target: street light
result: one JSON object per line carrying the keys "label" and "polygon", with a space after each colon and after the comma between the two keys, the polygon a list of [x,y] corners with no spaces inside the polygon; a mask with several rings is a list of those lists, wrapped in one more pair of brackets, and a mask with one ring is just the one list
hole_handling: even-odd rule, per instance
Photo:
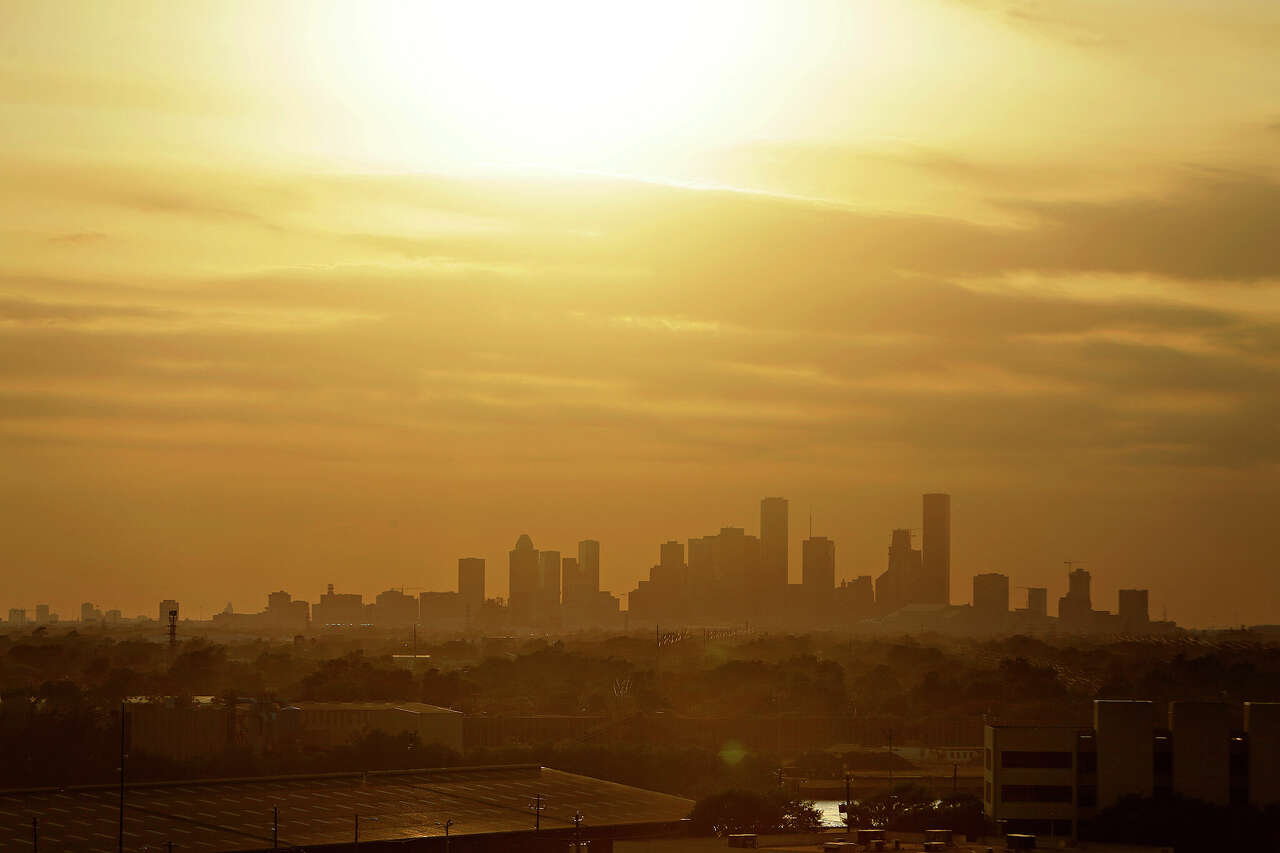
{"label": "street light", "polygon": [[446,841],[445,842],[445,853],[448,853],[450,844],[449,839],[450,829],[454,822],[452,818],[448,818],[444,822],[438,821],[434,821],[434,825],[443,827]]}

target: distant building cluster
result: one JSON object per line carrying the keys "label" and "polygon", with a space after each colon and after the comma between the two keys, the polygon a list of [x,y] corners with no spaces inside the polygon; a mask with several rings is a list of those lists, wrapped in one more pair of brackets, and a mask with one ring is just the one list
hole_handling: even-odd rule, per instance
{"label": "distant building cluster", "polygon": [[915,605],[946,608],[950,598],[950,495],[926,494],[923,498],[923,547],[914,549],[911,529],[893,530],[886,570],[877,577],[863,575],[837,582],[835,542],[824,536],[810,536],[802,542],[801,583],[789,583],[789,502],[783,497],[766,497],[760,503],[760,536],[748,535],[743,528],[726,527],[717,534],[688,540],[687,560],[685,546],[674,540],[660,546],[660,561],[629,596],[629,613],[632,620],[677,623],[753,621],[758,624],[818,628],[859,623]]}
{"label": "distant building cluster", "polygon": [[[459,558],[455,591],[388,589],[367,603],[361,593],[338,592],[331,583],[316,603],[295,599],[285,590],[270,593],[264,611],[236,614],[230,605],[211,618],[215,626],[234,631],[292,631],[363,626],[396,629],[419,625],[435,631],[512,627],[546,630],[588,628],[619,629],[647,624],[676,626],[742,625],[791,629],[856,628],[872,631],[965,633],[1050,632],[1136,634],[1173,630],[1173,623],[1150,619],[1147,589],[1120,589],[1116,612],[1093,609],[1090,572],[1068,563],[1067,592],[1058,599],[1056,617],[1050,615],[1047,587],[1025,587],[1026,607],[1012,609],[1010,578],[992,571],[973,576],[971,606],[951,603],[951,497],[946,493],[923,494],[919,548],[913,528],[891,531],[885,569],[879,574],[838,578],[835,541],[812,533],[802,542],[800,583],[790,583],[790,516],[786,497],[762,498],[758,536],[740,527],[725,527],[715,534],[659,544],[658,561],[627,596],[628,608],[623,611],[620,598],[601,588],[601,543],[589,538],[578,543],[576,557],[536,547],[529,534],[521,534],[508,554],[508,600],[486,598],[486,563],[482,557]],[[82,625],[113,625],[125,621],[118,609],[106,611],[86,602],[79,613]],[[177,622],[178,601],[161,601],[158,616],[160,623]],[[44,603],[36,606],[34,624],[54,624],[59,618]],[[10,609],[8,624],[17,628],[32,624],[25,609]]]}

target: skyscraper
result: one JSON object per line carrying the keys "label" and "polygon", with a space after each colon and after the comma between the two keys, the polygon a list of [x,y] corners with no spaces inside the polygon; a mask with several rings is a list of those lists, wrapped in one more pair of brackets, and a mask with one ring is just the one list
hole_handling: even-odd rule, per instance
{"label": "skyscraper", "polygon": [[876,607],[883,613],[890,613],[908,604],[926,603],[921,593],[923,567],[921,550],[912,548],[911,529],[895,529],[892,533],[888,556],[887,570],[876,579],[875,590]]}
{"label": "skyscraper", "polygon": [[923,578],[922,601],[926,603],[950,604],[950,532],[951,526],[950,495],[938,493],[923,494],[923,525],[922,546]]}
{"label": "skyscraper", "polygon": [[578,542],[578,565],[584,581],[587,585],[591,593],[599,592],[600,588],[600,542],[591,539]]}
{"label": "skyscraper", "polygon": [[485,598],[485,562],[484,558],[468,557],[458,559],[458,581],[457,588],[461,599],[464,615],[468,618],[473,618],[479,615],[482,606]]}
{"label": "skyscraper", "polygon": [[509,552],[509,605],[511,621],[517,625],[531,625],[534,619],[537,605],[537,595],[539,587],[539,552],[535,549],[529,534],[522,534],[518,539],[514,549]]}
{"label": "skyscraper", "polygon": [[835,586],[835,543],[826,537],[811,537],[803,541],[802,562],[802,584],[806,591],[816,595],[829,595]]}
{"label": "skyscraper", "polygon": [[539,552],[538,590],[536,598],[535,620],[539,622],[558,621],[561,599],[560,581],[562,568],[560,551],[544,550]]}
{"label": "skyscraper", "polygon": [[1059,619],[1067,621],[1082,621],[1088,619],[1092,613],[1091,596],[1091,574],[1082,568],[1075,568],[1069,572],[1068,581],[1068,594],[1059,599]]}
{"label": "skyscraper", "polygon": [[788,537],[788,500],[780,497],[766,497],[761,502],[760,540],[762,560],[761,564],[762,580],[767,590],[776,595],[781,594],[789,580],[788,565],[789,542]]}

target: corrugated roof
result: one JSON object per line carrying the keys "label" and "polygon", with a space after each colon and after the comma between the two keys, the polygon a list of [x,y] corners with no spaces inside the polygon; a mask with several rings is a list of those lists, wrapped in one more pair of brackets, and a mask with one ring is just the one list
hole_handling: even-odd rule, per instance
{"label": "corrugated roof", "polygon": [[[687,799],[531,765],[229,780],[137,784],[126,789],[125,850],[163,850],[169,840],[182,852],[217,853],[271,847],[273,806],[278,807],[280,847],[347,842],[353,838],[355,814],[360,813],[360,840],[397,839],[444,834],[437,821],[453,820],[451,835],[532,830],[534,814],[529,806],[534,795],[543,795],[542,828],[551,829],[572,826],[572,815],[580,809],[585,815],[584,827],[669,822],[686,818],[693,804]],[[0,851],[31,849],[31,817],[39,817],[41,844],[49,849],[109,853],[117,848],[118,790],[111,785],[79,788],[0,792]]]}

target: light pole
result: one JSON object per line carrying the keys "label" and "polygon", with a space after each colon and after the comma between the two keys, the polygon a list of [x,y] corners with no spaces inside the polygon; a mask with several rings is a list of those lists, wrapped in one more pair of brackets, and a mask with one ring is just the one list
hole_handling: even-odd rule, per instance
{"label": "light pole", "polygon": [[272,845],[273,849],[278,848],[278,829],[279,825],[278,814],[278,806],[273,806],[273,816],[272,837],[273,841]]}
{"label": "light pole", "polygon": [[540,813],[545,808],[543,795],[539,793],[534,796],[530,803],[530,808],[534,811],[535,817],[535,833],[540,832]]}
{"label": "light pole", "polygon": [[575,853],[579,853],[582,848],[580,834],[580,827],[584,817],[580,809],[576,810],[572,818],[575,830]]}
{"label": "light pole", "polygon": [[450,829],[454,822],[452,818],[448,818],[443,822],[435,821],[435,825],[443,827],[445,838],[445,853],[448,853],[450,843],[449,841]]}

